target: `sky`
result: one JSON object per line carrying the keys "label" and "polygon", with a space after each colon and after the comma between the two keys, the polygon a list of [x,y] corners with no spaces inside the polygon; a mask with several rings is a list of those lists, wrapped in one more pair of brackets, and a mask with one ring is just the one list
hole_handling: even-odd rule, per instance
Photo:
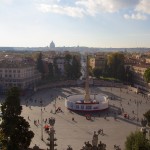
{"label": "sky", "polygon": [[27,47],[42,47],[49,46],[50,42],[54,41],[56,47],[65,46],[76,46],[99,47],[108,48],[112,47],[117,48],[121,47],[125,48],[134,47],[150,47],[150,0],[0,0],[0,46]]}

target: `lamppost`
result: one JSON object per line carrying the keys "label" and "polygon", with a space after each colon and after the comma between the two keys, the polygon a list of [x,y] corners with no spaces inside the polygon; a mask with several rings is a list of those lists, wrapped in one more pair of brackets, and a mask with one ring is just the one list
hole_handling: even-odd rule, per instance
{"label": "lamppost", "polygon": [[55,107],[55,115],[56,113],[56,97],[55,100],[55,105],[54,103]]}
{"label": "lamppost", "polygon": [[55,143],[54,142],[58,139],[54,138],[55,130],[54,131],[55,118],[50,118],[49,121],[49,123],[51,126],[50,130],[48,131],[49,137],[47,140],[51,143],[46,144],[50,147],[49,148],[48,150],[55,150],[54,147],[58,145]]}
{"label": "lamppost", "polygon": [[122,101],[121,96],[121,91],[122,91],[120,86],[120,101]]}
{"label": "lamppost", "polygon": [[95,150],[99,149],[102,150],[106,150],[106,144],[105,144],[100,141],[99,142],[98,144],[98,135],[103,133],[103,130],[101,129],[99,130],[97,131],[99,132],[94,131],[93,139],[92,140],[92,144],[89,143],[89,141],[84,143],[86,145],[84,146],[83,146],[81,150],[90,150],[88,149],[92,150],[90,149]]}
{"label": "lamppost", "polygon": [[139,105],[139,101],[136,101],[137,107],[137,120],[136,131],[138,127],[138,119],[139,121],[138,116],[138,111]]}
{"label": "lamppost", "polygon": [[40,100],[41,108],[41,139],[43,142],[43,118],[42,105],[43,105],[42,100]]}

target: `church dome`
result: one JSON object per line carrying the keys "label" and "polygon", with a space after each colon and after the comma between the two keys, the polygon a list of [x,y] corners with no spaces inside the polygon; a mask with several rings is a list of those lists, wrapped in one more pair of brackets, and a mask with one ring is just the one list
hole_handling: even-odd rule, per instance
{"label": "church dome", "polygon": [[53,41],[50,43],[50,49],[54,49],[55,47],[55,45]]}

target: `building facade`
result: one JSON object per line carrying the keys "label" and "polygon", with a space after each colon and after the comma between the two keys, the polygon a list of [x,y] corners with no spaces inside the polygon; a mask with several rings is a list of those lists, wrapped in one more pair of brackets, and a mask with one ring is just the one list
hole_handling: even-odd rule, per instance
{"label": "building facade", "polygon": [[41,75],[37,70],[35,64],[28,63],[23,61],[16,61],[2,60],[0,63],[0,86],[1,90],[5,90],[10,88],[13,87],[18,87],[23,90],[25,89],[34,88],[34,87],[39,80],[41,79]]}

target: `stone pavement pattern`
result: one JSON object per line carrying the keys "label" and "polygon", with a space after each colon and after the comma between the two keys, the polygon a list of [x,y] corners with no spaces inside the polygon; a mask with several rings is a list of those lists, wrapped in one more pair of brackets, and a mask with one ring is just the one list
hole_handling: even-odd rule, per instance
{"label": "stone pavement pattern", "polygon": [[[26,99],[22,98],[22,103],[23,109],[22,116],[30,122],[31,129],[35,134],[35,135],[31,143],[30,147],[33,147],[36,143],[40,148],[47,149],[46,145],[48,136],[43,128],[43,133],[44,141],[41,140],[41,108],[40,101],[42,100],[43,104],[42,109],[42,115],[44,120],[54,116],[56,120],[54,127],[56,131],[55,137],[59,140],[55,141],[58,145],[56,148],[59,150],[67,150],[67,145],[71,145],[74,150],[78,150],[81,149],[85,141],[90,141],[91,144],[94,131],[98,131],[99,129],[103,129],[104,135],[99,135],[99,140],[100,140],[107,145],[107,150],[112,150],[114,145],[114,144],[119,145],[124,150],[124,143],[127,137],[131,131],[135,131],[140,128],[140,123],[135,120],[129,120],[124,118],[123,115],[117,115],[117,120],[114,119],[114,115],[117,114],[117,110],[122,107],[123,107],[125,113],[128,113],[131,118],[137,117],[137,109],[138,111],[138,117],[139,119],[143,118],[143,114],[150,108],[150,100],[148,100],[141,95],[133,92],[126,89],[113,88],[107,87],[108,88],[102,87],[95,87],[91,88],[91,92],[96,93],[104,93],[113,98],[110,101],[110,106],[108,110],[100,112],[96,114],[92,114],[92,121],[87,120],[84,115],[75,113],[70,113],[70,111],[65,108],[64,104],[66,96],[73,94],[84,93],[83,88],[77,87],[71,87],[69,88],[64,88],[44,89],[40,91],[34,93],[30,98]],[[56,107],[61,107],[63,113],[54,114],[50,112],[55,110],[54,104],[56,99]],[[34,125],[34,120],[39,121],[39,126]],[[75,121],[72,121],[72,117],[74,117]],[[109,116],[104,119],[104,115],[105,116]],[[139,101],[138,106],[136,101]],[[43,121],[43,127],[45,124]],[[29,120],[27,119],[29,115]]]}

